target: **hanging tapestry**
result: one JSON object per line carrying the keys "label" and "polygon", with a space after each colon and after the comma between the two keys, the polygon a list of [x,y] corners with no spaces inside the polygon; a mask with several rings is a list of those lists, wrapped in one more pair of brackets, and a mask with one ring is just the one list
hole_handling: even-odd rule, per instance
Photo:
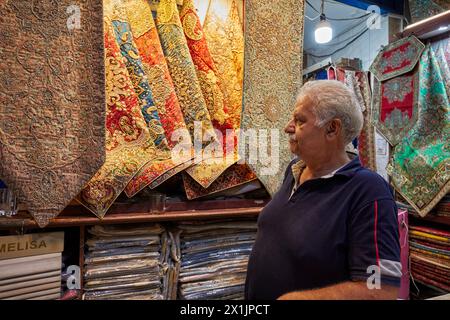
{"label": "hanging tapestry", "polygon": [[418,112],[419,76],[416,68],[415,71],[390,79],[381,83],[374,78],[373,93],[373,124],[392,146],[397,145],[406,134],[410,131],[417,121],[418,117]]}
{"label": "hanging tapestry", "polygon": [[226,130],[234,128],[232,118],[229,117],[222,92],[220,86],[217,69],[209,51],[199,18],[196,13],[192,0],[185,0],[180,11],[180,18],[192,59],[194,63],[201,88],[215,129],[221,133],[222,137],[221,141],[223,153],[217,159],[217,164],[203,162],[189,168],[185,171],[206,189],[229,167],[238,160],[235,139],[231,135],[231,148],[227,149]]}
{"label": "hanging tapestry", "polygon": [[249,164],[268,191],[272,195],[278,190],[283,177],[283,173],[291,159],[287,136],[282,130],[292,116],[295,103],[296,95],[301,85],[302,76],[302,49],[304,8],[302,0],[258,1],[245,1],[245,24],[246,28],[245,37],[245,71],[242,125],[243,130],[255,129],[258,133],[259,139],[258,144],[260,157],[264,152],[262,145],[267,146],[267,139],[261,133],[264,129],[280,137],[279,144],[272,140],[267,149],[267,154],[279,154],[279,162],[274,173],[266,170],[271,161],[259,161]]}
{"label": "hanging tapestry", "polygon": [[442,75],[445,81],[446,86],[447,94],[450,95],[450,39],[447,38],[436,42],[432,44],[432,48],[435,52],[436,58],[439,64]]}
{"label": "hanging tapestry", "polygon": [[379,81],[384,81],[409,72],[414,69],[425,47],[423,43],[414,36],[409,36],[409,37],[401,39],[390,44],[385,47],[380,51],[369,69]]}
{"label": "hanging tapestry", "polygon": [[450,2],[447,0],[409,0],[409,5],[411,20],[412,24],[446,11],[450,9]]}
{"label": "hanging tapestry", "polygon": [[[194,66],[184,34],[182,25],[179,17],[176,0],[161,0],[158,6],[157,13],[156,24],[161,44],[174,85],[175,89],[184,117],[186,124],[194,144],[200,144],[207,147],[209,141],[217,141],[213,128],[211,120],[199,83]],[[195,122],[201,123],[201,130],[194,130]],[[193,131],[200,131],[195,133]]]}
{"label": "hanging tapestry", "polygon": [[[156,105],[148,76],[152,67],[141,58],[139,49],[133,38],[139,38],[141,44],[144,39],[141,51],[148,52],[152,49],[148,44],[157,40],[155,53],[145,54],[145,61],[155,61],[157,57],[149,59],[150,54],[157,56],[158,46],[160,54],[162,52],[149,5],[146,1],[125,1],[115,0],[111,1],[114,11],[110,14],[114,28],[116,39],[120,46],[122,54],[126,59],[127,67],[135,89],[139,96],[142,107],[141,110],[148,124],[151,133],[155,133],[154,137],[155,143],[158,147],[158,155],[154,160],[149,162],[143,167],[139,171],[128,184],[125,190],[127,196],[131,197],[148,185],[153,183],[156,179],[168,171],[185,168],[171,158],[170,146],[164,134],[172,134],[175,129],[185,129],[184,120],[175,95],[169,74],[169,83],[164,79],[165,74],[156,71],[158,78],[154,78],[153,85],[157,87],[157,93],[159,97],[160,107]],[[165,103],[169,93],[175,100],[169,101],[169,115],[165,108]],[[158,57],[164,62],[163,67],[168,71],[163,55]],[[138,36],[135,36],[129,21],[133,24]],[[168,124],[169,131],[165,131],[162,123]],[[164,122],[159,118],[162,109]],[[164,70],[157,66],[154,70]],[[161,184],[165,180],[158,179]],[[163,91],[161,96],[161,87]]]}
{"label": "hanging tapestry", "polygon": [[450,128],[448,124],[450,115],[449,98],[445,89],[444,80],[437,60],[432,49],[428,46],[421,58],[419,69],[420,84],[418,89],[420,93],[418,102],[419,110],[419,119],[414,127],[394,149],[393,155],[386,170],[392,179],[392,184],[396,189],[423,218],[450,190]]}
{"label": "hanging tapestry", "polygon": [[185,173],[183,173],[183,182],[187,197],[190,200],[218,193],[222,191],[246,184],[257,179],[256,175],[254,173],[247,164],[235,164],[229,168],[216,180],[212,183],[210,187],[204,188],[200,185],[188,175]]}
{"label": "hanging tapestry", "polygon": [[219,0],[211,0],[208,7],[203,28],[204,33],[210,53],[217,69],[217,75],[219,79],[219,85],[225,99],[225,109],[230,123],[235,130],[240,128],[242,105],[243,83],[244,45],[244,37],[236,3],[236,0],[231,0],[231,7],[224,7],[224,3]]}
{"label": "hanging tapestry", "polygon": [[105,22],[105,60],[106,82],[106,106],[107,110],[106,121],[106,162],[80,194],[78,201],[100,218],[103,218],[109,208],[125,187],[129,181],[144,164],[156,157],[158,153],[154,140],[155,135],[151,135],[140,109],[139,99],[134,91],[131,78],[126,68],[124,59],[121,55],[118,45],[114,38],[114,32],[109,22]]}
{"label": "hanging tapestry", "polygon": [[363,166],[370,169],[376,173],[377,168],[376,163],[375,138],[374,128],[372,125],[372,110],[371,105],[372,97],[369,83],[368,74],[367,72],[356,72],[356,77],[358,81],[360,91],[363,99],[361,102],[365,105],[363,113],[364,118],[364,122],[363,127],[360,134],[358,138],[358,152],[360,160]]}
{"label": "hanging tapestry", "polygon": [[183,115],[167,65],[152,14],[150,5],[147,0],[125,0],[123,3],[132,32],[134,42],[140,56],[143,68],[148,79],[154,102],[156,107],[170,148],[174,147],[176,142],[171,139],[173,133],[179,129],[186,129],[186,125],[184,121]]}
{"label": "hanging tapestry", "polygon": [[[0,176],[18,197],[20,203],[24,204],[39,226],[44,227],[66,207],[101,166],[105,159],[105,122],[104,69],[102,36],[102,3],[98,1],[2,0],[0,4],[0,71]],[[68,14],[70,8],[74,11],[79,10],[80,21],[72,18]]]}

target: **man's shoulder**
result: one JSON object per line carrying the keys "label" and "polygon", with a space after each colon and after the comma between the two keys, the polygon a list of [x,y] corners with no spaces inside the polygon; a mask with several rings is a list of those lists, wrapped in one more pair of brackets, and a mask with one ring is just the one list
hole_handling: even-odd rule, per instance
{"label": "man's shoulder", "polygon": [[386,180],[381,176],[377,173],[369,169],[363,167],[355,172],[355,174],[351,180],[351,182],[354,187],[356,191],[362,195],[366,195],[368,199],[390,199],[394,200],[393,195],[393,190]]}

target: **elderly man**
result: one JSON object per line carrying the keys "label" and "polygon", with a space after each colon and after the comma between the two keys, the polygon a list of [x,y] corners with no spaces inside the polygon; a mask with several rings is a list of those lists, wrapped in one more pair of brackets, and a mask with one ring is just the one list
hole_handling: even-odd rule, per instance
{"label": "elderly man", "polygon": [[263,210],[258,218],[258,234],[249,260],[245,292],[247,299],[396,299],[401,275],[400,252],[397,221],[397,210],[391,189],[384,179],[377,174],[361,166],[359,158],[346,152],[345,147],[359,134],[363,124],[363,117],[358,103],[351,92],[339,81],[310,81],[301,88],[293,115],[285,130],[289,137],[291,151],[298,156],[287,168],[281,188]]}

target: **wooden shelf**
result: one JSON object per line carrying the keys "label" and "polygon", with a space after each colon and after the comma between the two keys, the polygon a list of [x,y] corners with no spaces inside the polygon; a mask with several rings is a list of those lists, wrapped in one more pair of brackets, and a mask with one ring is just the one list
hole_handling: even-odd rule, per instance
{"label": "wooden shelf", "polygon": [[[160,213],[149,213],[149,206],[145,203],[118,203],[114,204],[102,220],[100,219],[83,207],[79,206],[72,206],[68,207],[59,215],[50,222],[47,228],[58,227],[71,227],[102,224],[117,224],[128,223],[178,221],[183,220],[214,219],[221,219],[241,217],[252,217],[257,216],[268,201],[269,200],[215,200],[211,201],[176,202],[168,203],[165,211]],[[38,228],[37,224],[28,212],[20,212],[15,216],[10,218],[0,217],[0,229],[17,228]]]}

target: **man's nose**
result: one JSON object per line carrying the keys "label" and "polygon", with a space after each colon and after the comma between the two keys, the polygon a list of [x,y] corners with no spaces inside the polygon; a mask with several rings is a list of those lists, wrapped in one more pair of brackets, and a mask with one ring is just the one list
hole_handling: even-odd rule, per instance
{"label": "man's nose", "polygon": [[290,120],[287,124],[284,129],[285,133],[291,134],[289,133],[295,133],[295,129],[294,120],[292,120],[294,119]]}

